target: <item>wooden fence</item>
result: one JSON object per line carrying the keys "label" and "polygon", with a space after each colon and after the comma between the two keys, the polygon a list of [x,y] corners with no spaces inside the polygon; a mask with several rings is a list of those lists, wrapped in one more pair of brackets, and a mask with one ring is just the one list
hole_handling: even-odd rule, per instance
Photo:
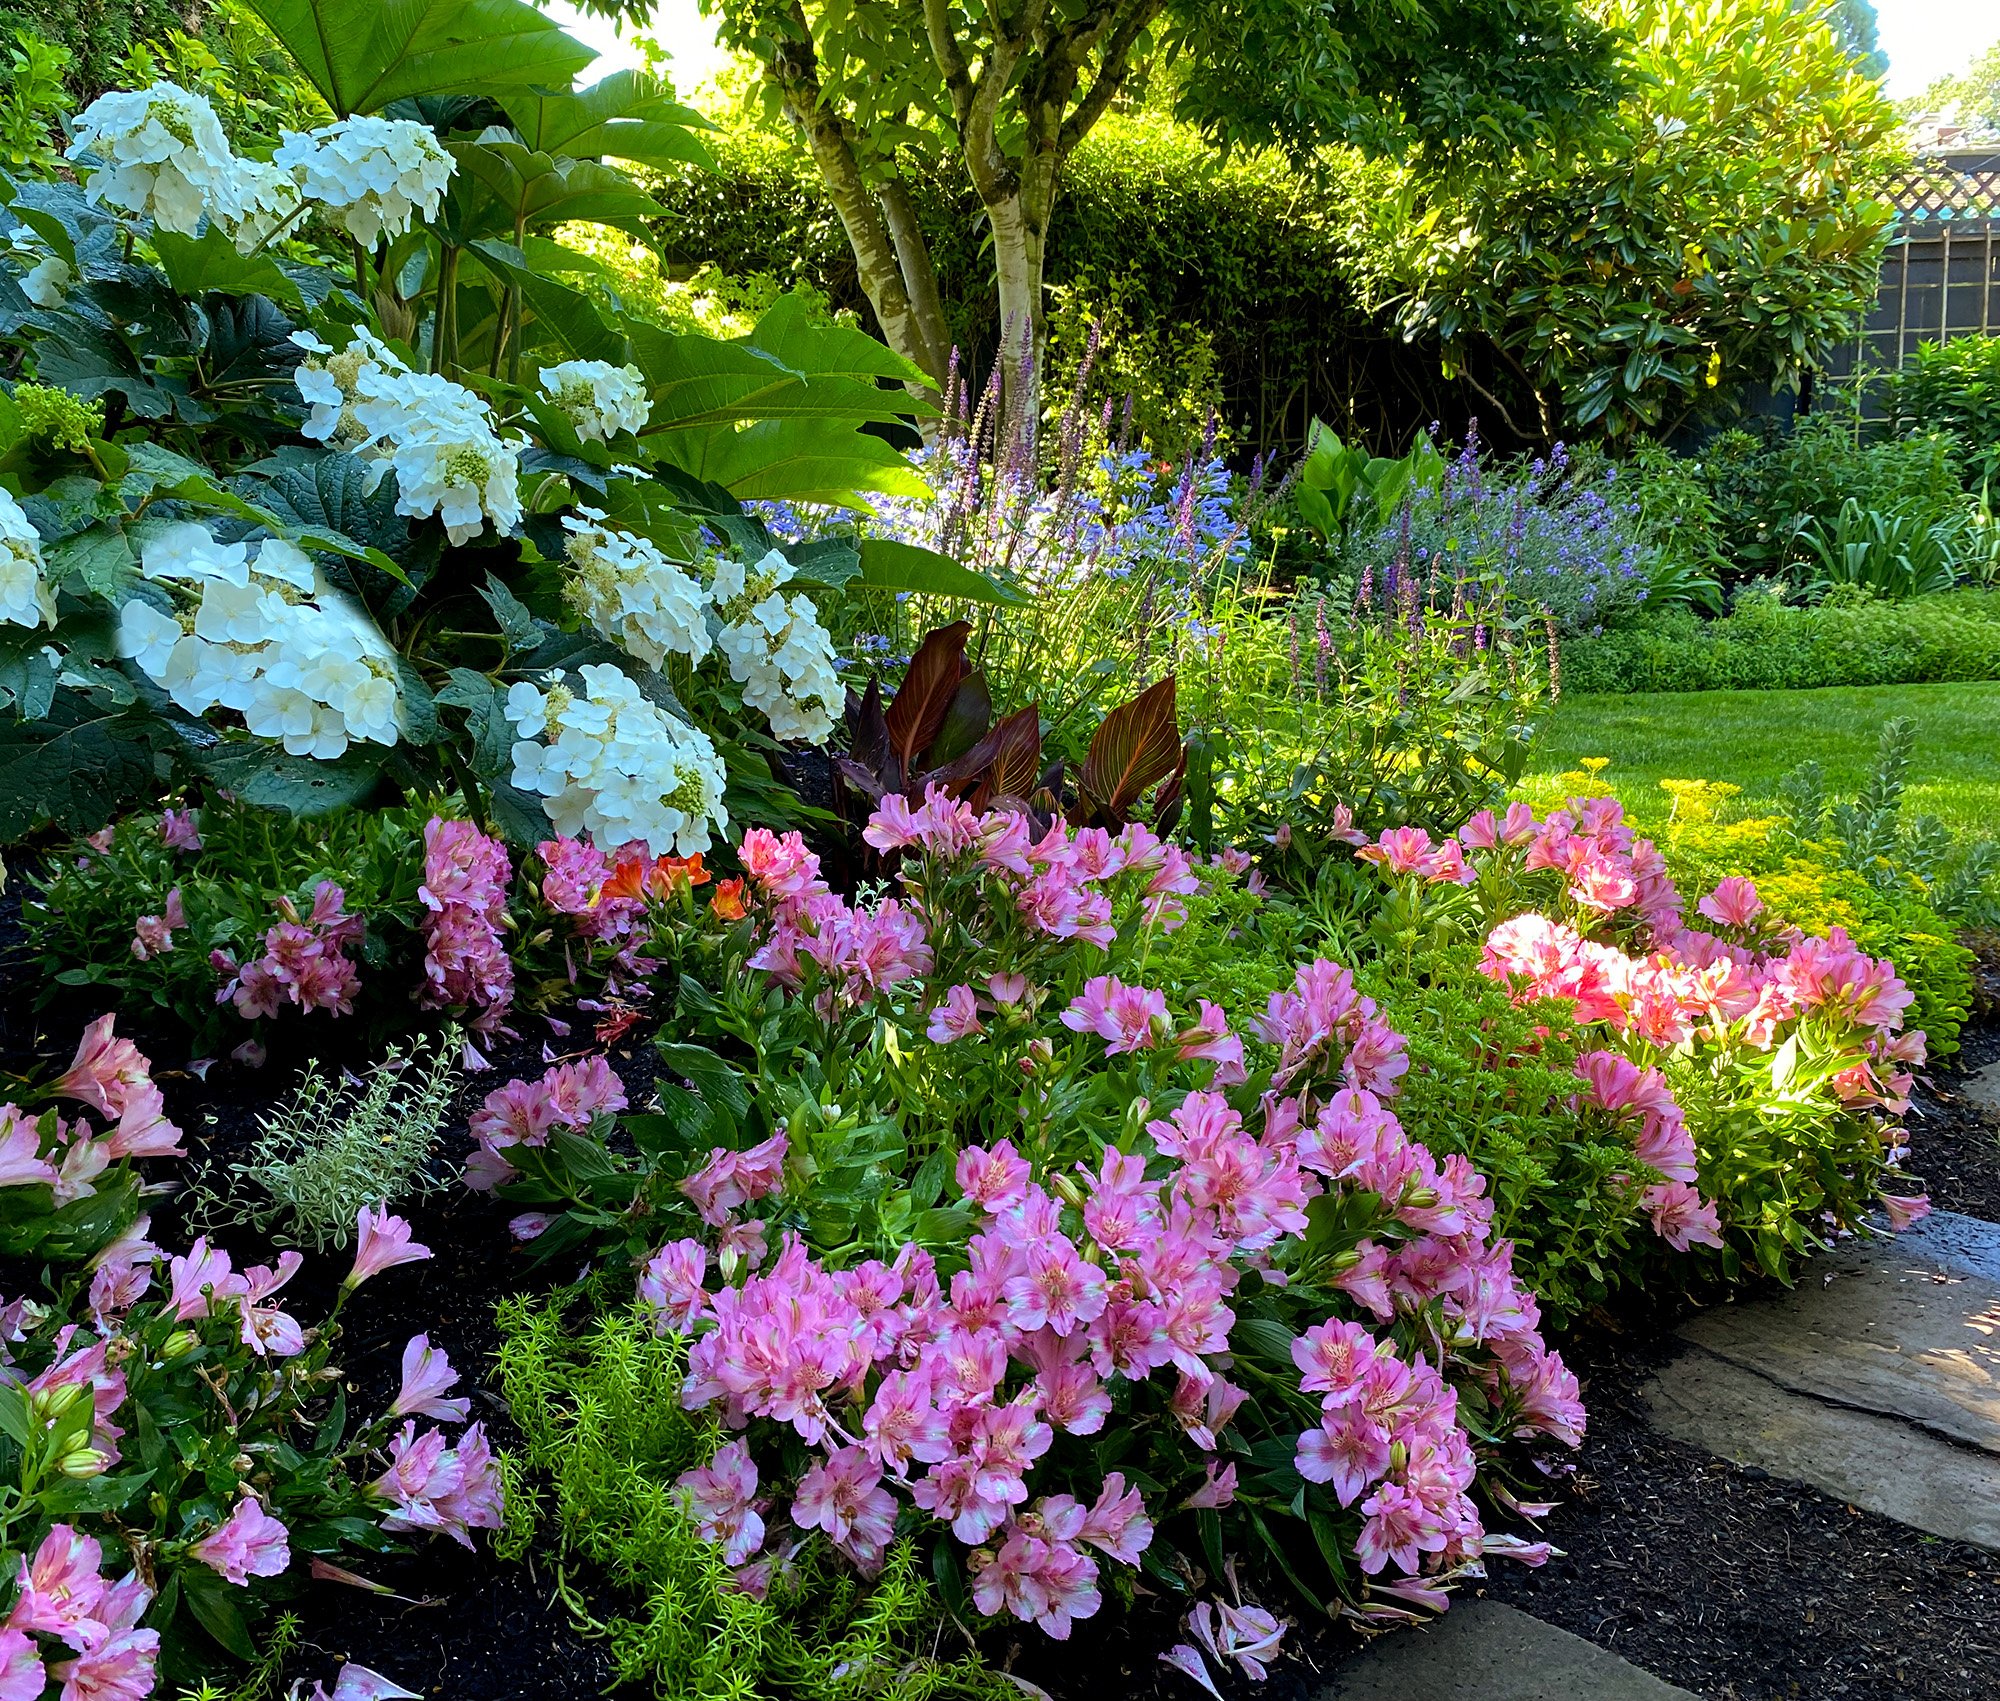
{"label": "wooden fence", "polygon": [[1855,342],[1834,355],[1824,376],[1829,383],[1859,385],[1865,410],[1872,412],[1881,377],[1913,361],[1919,344],[1970,335],[2000,335],[2000,149],[1934,155],[1894,186],[1898,214],[1896,233],[1884,258],[1877,301]]}

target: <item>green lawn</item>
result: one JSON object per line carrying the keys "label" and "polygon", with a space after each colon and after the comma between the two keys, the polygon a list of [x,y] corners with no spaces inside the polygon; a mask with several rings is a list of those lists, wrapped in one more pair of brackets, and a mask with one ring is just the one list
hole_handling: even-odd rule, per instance
{"label": "green lawn", "polygon": [[1550,715],[1537,742],[1531,773],[1557,773],[1575,768],[1585,756],[1611,759],[1605,776],[1640,814],[1656,814],[1662,778],[1728,780],[1743,786],[1746,799],[1772,800],[1781,777],[1808,757],[1820,760],[1834,796],[1855,792],[1869,771],[1881,725],[1897,715],[1913,718],[1919,731],[1905,807],[1936,814],[1958,829],[2000,835],[2000,682],[1772,691],[1707,692],[1566,698]]}

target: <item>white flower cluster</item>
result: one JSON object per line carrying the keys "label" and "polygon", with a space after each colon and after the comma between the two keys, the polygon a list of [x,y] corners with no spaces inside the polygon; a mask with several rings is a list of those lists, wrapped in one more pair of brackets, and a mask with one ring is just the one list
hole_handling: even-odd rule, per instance
{"label": "white flower cluster", "polygon": [[401,729],[395,654],[365,611],[321,581],[301,550],[279,538],[257,545],[219,543],[205,527],[186,521],[167,527],[146,542],[140,558],[145,577],[175,589],[173,613],[137,596],[121,609],[119,654],[134,660],[185,712],[198,715],[217,707],[237,711],[252,734],[281,741],[288,753],[330,759],[342,755],[353,741],[396,744]]}
{"label": "white flower cluster", "polygon": [[818,621],[816,606],[804,595],[783,596],[779,589],[793,577],[794,569],[781,553],[773,549],[748,570],[737,558],[720,559],[710,589],[710,600],[722,625],[717,644],[727,660],[732,678],[744,686],[744,701],[765,714],[777,739],[823,743],[845,702],[830,635]]}
{"label": "white flower cluster", "polygon": [[648,701],[624,672],[608,663],[582,666],[583,695],[558,682],[543,689],[525,682],[514,684],[506,698],[506,712],[518,736],[512,750],[514,785],[543,798],[544,811],[560,835],[588,838],[606,852],[633,841],[644,842],[651,854],[692,855],[711,846],[710,826],[726,827],[723,766],[708,736]]}
{"label": "white flower cluster", "polygon": [[427,126],[413,121],[358,115],[309,133],[285,132],[270,163],[235,156],[208,100],[173,83],[159,80],[143,91],[108,92],[79,115],[67,157],[76,161],[88,154],[98,163],[85,188],[91,198],[152,219],[160,229],[192,236],[204,212],[231,237],[240,251],[250,253],[289,223],[307,198],[338,212],[346,230],[365,245],[408,231],[413,216],[433,219],[456,163]]}
{"label": "white flower cluster", "polygon": [[572,360],[539,371],[542,394],[572,421],[581,439],[605,442],[622,430],[636,433],[647,423],[651,408],[643,374],[634,365],[615,366],[603,361]]}
{"label": "white flower cluster", "polygon": [[703,587],[646,538],[605,525],[603,512],[582,506],[562,523],[571,533],[566,548],[573,570],[566,589],[572,603],[600,634],[652,669],[661,669],[669,655],[685,655],[698,664],[711,650]]}
{"label": "white flower cluster", "polygon": [[291,174],[306,196],[339,212],[344,226],[356,240],[371,248],[383,233],[395,238],[409,229],[413,214],[427,222],[434,217],[456,163],[427,126],[413,121],[358,115],[309,133],[284,132],[273,162]]}
{"label": "white flower cluster", "polygon": [[53,628],[57,611],[45,578],[40,536],[13,496],[0,488],[0,623],[35,627],[45,623]]}
{"label": "white flower cluster", "polygon": [[297,332],[291,338],[311,356],[296,371],[295,382],[310,411],[301,431],[309,438],[351,446],[376,463],[374,478],[393,468],[398,482],[397,513],[418,519],[437,513],[455,545],[478,535],[488,520],[503,535],[521,519],[518,485],[520,441],[500,438],[489,406],[472,391],[440,376],[412,371],[387,345],[363,329],[341,353],[309,333]]}
{"label": "white flower cluster", "polygon": [[227,191],[235,157],[209,101],[168,81],[157,81],[145,90],[113,92],[100,96],[78,116],[66,157],[74,161],[90,153],[100,163],[86,185],[89,198],[153,219],[160,229],[192,236],[211,198]]}

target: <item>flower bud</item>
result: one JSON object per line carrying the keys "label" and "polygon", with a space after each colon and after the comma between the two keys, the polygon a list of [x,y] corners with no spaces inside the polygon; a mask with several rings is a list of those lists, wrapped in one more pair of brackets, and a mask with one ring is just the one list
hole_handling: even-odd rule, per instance
{"label": "flower bud", "polygon": [[1362,1255],[1358,1248],[1349,1248],[1335,1255],[1331,1260],[1331,1266],[1335,1273],[1344,1273],[1357,1267],[1362,1261]]}
{"label": "flower bud", "polygon": [[185,1356],[200,1345],[199,1337],[194,1331],[183,1329],[176,1331],[168,1337],[161,1349],[162,1361],[170,1362]]}
{"label": "flower bud", "polygon": [[86,1391],[83,1383],[68,1383],[29,1395],[28,1405],[31,1415],[43,1421],[53,1420],[71,1408]]}
{"label": "flower bud", "polygon": [[1404,1195],[1401,1202],[1402,1208],[1424,1210],[1436,1207],[1441,1202],[1435,1189],[1419,1186],[1408,1190]]}
{"label": "flower bud", "polygon": [[74,1450],[62,1457],[58,1467],[63,1475],[76,1479],[88,1479],[101,1474],[110,1464],[109,1455],[94,1447],[82,1447]]}
{"label": "flower bud", "polygon": [[246,1453],[239,1452],[231,1461],[231,1468],[239,1475],[248,1475],[255,1467],[255,1461]]}

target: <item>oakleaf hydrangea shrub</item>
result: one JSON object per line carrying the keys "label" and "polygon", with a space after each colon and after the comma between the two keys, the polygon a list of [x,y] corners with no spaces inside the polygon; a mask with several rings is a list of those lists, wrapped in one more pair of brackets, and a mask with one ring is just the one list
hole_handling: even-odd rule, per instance
{"label": "oakleaf hydrangea shrub", "polygon": [[1539,1340],[1535,1300],[1514,1281],[1511,1246],[1491,1238],[1484,1179],[1460,1157],[1438,1163],[1396,1121],[1403,1042],[1334,962],[1304,964],[1241,1034],[1211,1002],[1176,1013],[1142,978],[1149,942],[1176,929],[1202,881],[1183,853],[1136,825],[1116,834],[970,808],[933,789],[921,804],[886,797],[866,836],[901,865],[891,894],[857,904],[830,894],[797,836],[745,835],[739,923],[681,902],[660,912],[682,939],[680,1007],[742,1063],[677,1037],[662,1058],[687,1084],[663,1089],[659,1112],[626,1116],[632,1157],[606,1143],[625,1094],[601,1062],[565,1063],[490,1095],[469,1181],[527,1207],[515,1229],[537,1245],[638,1244],[638,1297],[689,1353],[683,1403],[718,1420],[717,1447],[677,1479],[697,1523],[752,1590],[772,1586],[820,1537],[866,1575],[909,1535],[980,1614],[1019,1617],[1063,1638],[1142,1566],[1156,1586],[1180,1576],[1167,1555],[1267,1549],[1293,1564],[1279,1527],[1302,1517],[1325,1553],[1308,1598],[1346,1596],[1363,1615],[1431,1603],[1485,1554],[1546,1549],[1487,1529],[1473,1487],[1508,1504],[1503,1442],[1538,1437],[1574,1445],[1584,1422],[1573,1379]]}
{"label": "oakleaf hydrangea shrub", "polygon": [[[780,743],[824,741],[845,692],[823,607],[859,569],[852,546],[785,553],[720,485],[689,477],[661,445],[659,407],[712,353],[612,311],[597,314],[607,358],[565,358],[549,303],[526,313],[515,288],[457,260],[489,208],[479,175],[522,144],[511,131],[365,113],[283,135],[268,159],[237,153],[205,93],[166,81],[102,96],[74,120],[69,179],[14,184],[0,258],[1,334],[12,352],[18,399],[0,412],[9,488],[0,494],[0,707],[9,708],[0,837],[17,838],[46,820],[82,832],[172,786],[218,785],[258,807],[295,814],[445,795],[520,853],[548,836],[587,837],[607,855],[637,841],[651,854],[699,854],[746,804],[782,823],[798,808],[765,760]],[[812,419],[814,488],[917,489],[909,469],[853,428],[885,411],[847,379]],[[794,386],[854,357],[853,332],[798,326],[770,383]],[[763,420],[755,387],[718,404],[711,435]],[[591,159],[597,196],[623,194],[617,169]],[[505,1005],[493,984],[465,1003],[475,1016]],[[557,148],[558,176],[585,164]],[[772,337],[798,316],[781,302]]]}
{"label": "oakleaf hydrangea shrub", "polygon": [[[342,1312],[358,1288],[389,1269],[431,1256],[399,1217],[362,1207],[352,1260],[328,1317],[309,1327],[278,1297],[303,1266],[296,1251],[244,1268],[204,1238],[176,1254],[151,1240],[132,1160],[182,1155],[146,1058],[104,1018],[90,1026],[68,1070],[33,1096],[58,1101],[38,1116],[15,1101],[0,1105],[0,1216],[9,1252],[31,1255],[45,1288],[2,1303],[7,1366],[0,1380],[0,1469],[15,1488],[0,1519],[0,1539],[22,1559],[1,1593],[0,1668],[26,1692],[53,1678],[75,1695],[110,1694],[142,1701],[165,1679],[190,1680],[226,1654],[253,1661],[256,1626],[301,1577],[309,1557],[392,1548],[408,1537],[442,1535],[470,1547],[474,1530],[501,1527],[500,1472],[447,1357],[420,1334],[403,1350],[401,1386],[386,1413],[350,1426],[335,1354]],[[108,1124],[104,1134],[62,1107],[79,1102]]]}
{"label": "oakleaf hydrangea shrub", "polygon": [[1440,844],[1411,829],[1389,831],[1357,853],[1395,887],[1392,905],[1417,916],[1434,905],[1481,940],[1480,971],[1522,999],[1568,1001],[1578,1046],[1579,1106],[1611,1116],[1634,1156],[1628,1179],[1658,1236],[1676,1250],[1710,1246],[1730,1278],[1746,1265],[1785,1279],[1831,1229],[1860,1230],[1878,1206],[1899,1225],[1929,1209],[1902,1171],[1912,1072],[1926,1060],[1926,1035],[1903,1025],[1912,997],[1889,961],[1869,957],[1838,927],[1820,939],[1774,916],[1745,876],[1725,877],[1687,919],[1658,847],[1633,835],[1615,798],[1588,798],[1539,820],[1526,803],[1480,814]]}

